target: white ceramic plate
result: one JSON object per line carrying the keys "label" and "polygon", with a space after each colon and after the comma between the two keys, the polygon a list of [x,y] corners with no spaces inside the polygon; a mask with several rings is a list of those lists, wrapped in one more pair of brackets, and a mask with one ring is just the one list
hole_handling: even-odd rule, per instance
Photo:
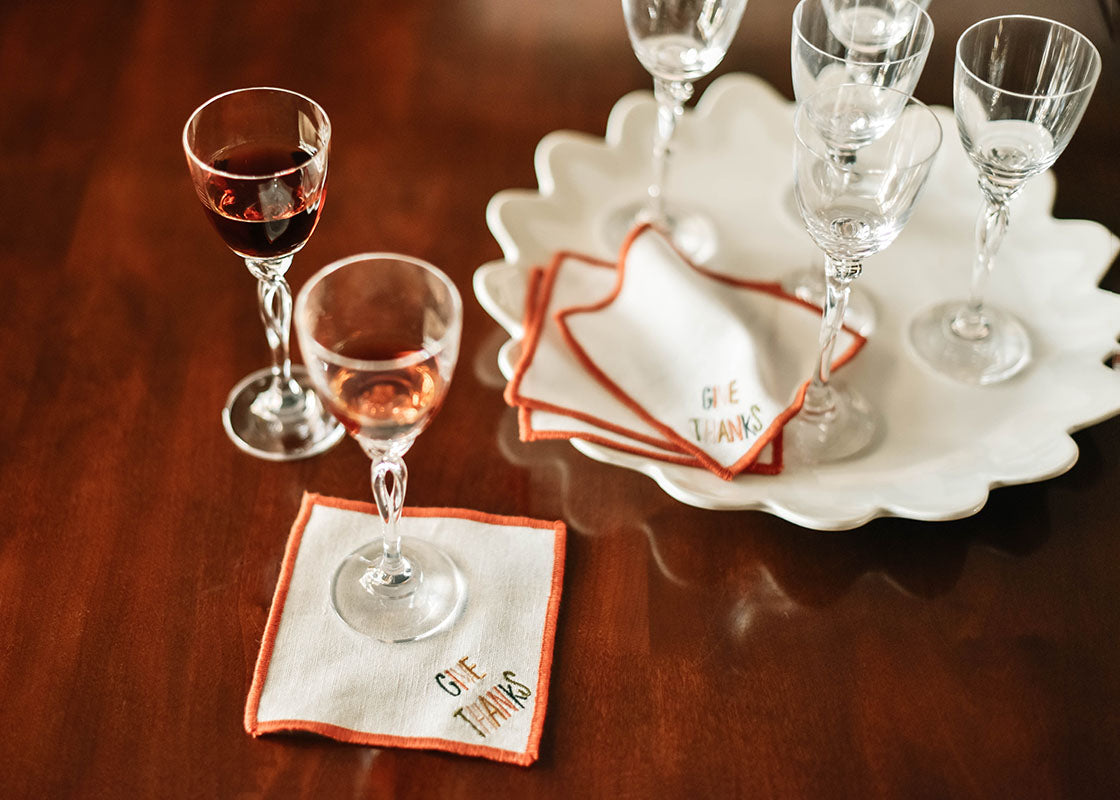
{"label": "white ceramic plate", "polygon": [[[1010,229],[999,256],[987,298],[1015,311],[1027,325],[1035,352],[1033,362],[1017,378],[993,387],[964,387],[929,371],[909,352],[905,334],[909,320],[923,307],[967,294],[979,189],[959,142],[950,109],[938,108],[946,139],[918,208],[904,233],[884,252],[868,260],[856,286],[874,298],[880,319],[868,345],[844,373],[880,409],[883,435],[872,451],[854,460],[816,468],[789,468],[778,476],[742,476],[728,483],[703,470],[673,466],[573,439],[573,446],[593,459],[643,472],[679,501],[708,509],[762,509],[805,527],[826,530],[851,529],[881,515],[945,521],[977,512],[993,487],[1044,480],[1064,472],[1076,462],[1077,449],[1069,433],[1120,413],[1120,375],[1103,363],[1116,350],[1120,321],[1120,297],[1097,287],[1120,247],[1118,239],[1096,222],[1053,219],[1050,212],[1056,184],[1049,173],[1032,180],[1013,205]],[[666,196],[703,208],[716,221],[720,248],[708,266],[730,274],[772,279],[821,258],[785,203],[791,180],[793,106],[756,77],[730,74],[715,81],[681,123]],[[502,191],[491,200],[486,218],[506,258],[478,269],[473,284],[480,303],[512,337],[498,361],[508,379],[520,336],[526,273],[560,248],[613,257],[603,238],[604,219],[612,210],[641,196],[650,177],[649,157],[656,109],[650,92],[623,96],[609,117],[605,140],[573,132],[552,132],[540,142],[534,158],[540,189]]]}

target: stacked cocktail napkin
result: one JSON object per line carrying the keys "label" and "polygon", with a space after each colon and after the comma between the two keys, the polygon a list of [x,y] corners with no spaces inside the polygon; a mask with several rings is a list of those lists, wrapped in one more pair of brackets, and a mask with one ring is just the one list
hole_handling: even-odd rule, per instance
{"label": "stacked cocktail napkin", "polygon": [[[558,252],[547,266],[532,270],[526,301],[525,335],[515,370],[505,392],[506,401],[519,409],[521,439],[579,438],[662,461],[704,468],[728,480],[743,472],[774,474],[782,470],[781,429],[800,409],[818,347],[821,310],[783,292],[778,284],[732,278],[689,263],[656,228],[643,224],[630,233],[615,264],[572,252]],[[833,368],[848,362],[865,343],[865,338],[845,327],[837,340]]]}
{"label": "stacked cocktail napkin", "polygon": [[333,612],[330,596],[331,576],[346,555],[380,535],[380,522],[373,505],[307,494],[292,528],[245,711],[245,729],[254,736],[284,731],[306,731],[357,744],[443,750],[524,765],[535,762],[546,708],[552,651],[563,573],[565,530],[563,523],[495,516],[457,509],[406,509],[400,523],[401,534],[433,541],[450,555],[464,575],[468,594],[463,613],[445,630],[417,642],[386,644],[355,633]]}

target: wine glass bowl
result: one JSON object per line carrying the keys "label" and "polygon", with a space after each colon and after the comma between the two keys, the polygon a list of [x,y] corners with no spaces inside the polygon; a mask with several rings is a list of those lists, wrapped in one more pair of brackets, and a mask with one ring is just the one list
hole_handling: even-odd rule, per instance
{"label": "wine glass bowl", "polygon": [[1089,40],[1070,27],[1037,17],[1014,16],[979,22],[964,33],[958,43],[955,77],[954,107],[961,142],[983,181],[1017,190],[1026,180],[1052,166],[1072,138],[1088,104],[1100,70],[1100,55]]}
{"label": "wine glass bowl", "polygon": [[664,197],[673,138],[685,105],[694,92],[692,82],[711,73],[723,59],[738,28],[748,0],[621,0],[630,43],[638,60],[654,80],[654,93],[657,104],[657,116],[652,155],[652,176],[644,200],[624,205],[608,214],[603,222],[602,236],[609,248],[616,249],[636,222],[652,222],[664,230],[679,249],[697,263],[708,261],[717,249],[717,234],[714,223],[698,210],[667,203]]}
{"label": "wine glass bowl", "polygon": [[[197,112],[189,128],[189,161],[199,198],[211,222],[229,248],[246,259],[272,259],[294,254],[306,244],[319,220],[325,197],[329,128],[324,115],[316,122],[305,115],[290,131],[276,130],[270,115],[259,113],[262,109],[250,106],[257,114],[232,113],[246,110],[240,105],[240,92],[213,98]],[[230,144],[231,133],[238,130],[253,131],[253,139]]]}
{"label": "wine glass bowl", "polygon": [[[826,256],[826,294],[823,308],[818,357],[799,412],[784,428],[785,449],[793,463],[822,464],[856,455],[871,445],[878,427],[872,407],[856,390],[830,381],[833,351],[853,281],[860,275],[863,260],[887,247],[899,235],[912,214],[942,139],[941,126],[932,110],[898,90],[862,84],[847,84],[828,88],[802,101],[795,116],[794,186],[799,211],[810,237]],[[838,137],[852,126],[835,120],[849,118],[852,109],[864,108],[871,117],[881,108],[899,106],[889,127],[876,126],[879,135],[868,142],[859,127],[846,144]]]}
{"label": "wine glass bowl", "polygon": [[801,100],[825,88],[846,83],[865,84],[893,88],[912,95],[923,70],[934,35],[934,26],[924,8],[911,0],[800,0],[793,13],[791,44],[792,81],[795,99]]}
{"label": "wine glass bowl", "polygon": [[389,254],[368,254],[335,262],[330,273],[317,275],[300,311],[299,342],[308,363],[316,367],[311,374],[316,388],[348,432],[368,449],[402,454],[429,423],[443,402],[457,357],[462,304],[453,285],[420,260]]}
{"label": "wine glass bowl", "polygon": [[655,3],[648,0],[623,0],[622,4],[629,40],[640,63],[656,79],[667,81],[692,82],[712,72],[723,59],[737,30],[740,17],[745,9],[746,0],[723,2],[719,0],[671,0]]}
{"label": "wine glass bowl", "polygon": [[194,111],[183,129],[183,145],[194,188],[208,219],[227,246],[242,259],[258,283],[258,305],[272,357],[271,367],[250,374],[233,388],[223,410],[223,424],[229,437],[240,449],[266,460],[289,460],[319,454],[340,440],[344,432],[315,395],[303,367],[290,364],[289,345],[292,294],[284,277],[295,254],[306,244],[318,223],[325,198],[331,125],[323,109],[311,99],[285,89],[258,87],[227,92],[211,99]]}
{"label": "wine glass bowl", "polygon": [[465,596],[464,579],[452,559],[436,546],[420,538],[401,538],[396,527],[403,507],[407,476],[403,456],[437,413],[448,390],[458,355],[462,318],[462,301],[452,281],[432,265],[412,257],[383,253],[356,255],[325,266],[304,286],[296,300],[295,319],[298,341],[315,387],[329,407],[371,459],[372,489],[383,527],[382,536],[358,549],[342,562],[333,580],[331,596],[335,609],[348,625],[361,633],[390,643],[422,638],[444,628],[460,613]]}
{"label": "wine glass bowl", "polygon": [[857,58],[861,53],[873,62],[884,53],[895,48],[906,39],[916,35],[925,36],[921,21],[930,0],[915,2],[908,0],[822,0],[822,7],[830,33],[837,41],[842,42],[846,50]]}
{"label": "wine glass bowl", "polygon": [[832,153],[834,161],[852,157],[853,153],[877,140],[899,120],[907,106],[909,95],[901,91],[881,92],[868,92],[863,88],[871,84],[838,84],[830,95],[831,102],[810,105],[807,110],[807,129],[820,144]]}
{"label": "wine glass bowl", "polygon": [[1021,371],[1031,359],[1031,342],[1025,326],[1010,312],[986,303],[984,297],[994,260],[1008,227],[1010,205],[1028,179],[1049,168],[1066,148],[1088,104],[1100,71],[1100,54],[1087,38],[1068,26],[1042,18],[1016,15],[982,20],[965,31],[957,42],[954,82],[954,111],[961,142],[976,171],[983,200],[976,226],[976,248],[969,299],[941,302],[917,316],[910,325],[909,341],[918,357],[939,373],[965,383],[983,385],[1004,381]]}

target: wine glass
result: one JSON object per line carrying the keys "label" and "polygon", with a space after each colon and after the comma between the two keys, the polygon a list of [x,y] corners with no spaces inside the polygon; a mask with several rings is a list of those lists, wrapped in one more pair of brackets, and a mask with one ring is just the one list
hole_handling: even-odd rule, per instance
{"label": "wine glass", "polygon": [[654,93],[658,108],[652,156],[653,176],[644,201],[627,204],[606,217],[604,237],[615,250],[636,222],[649,220],[665,230],[678,248],[695,262],[702,263],[710,259],[716,249],[717,235],[713,222],[700,212],[666,203],[664,195],[673,136],[685,104],[693,94],[693,81],[708,75],[722,60],[738,28],[747,0],[622,0],[622,7],[631,45],[639,61],[654,79]]}
{"label": "wine glass", "polygon": [[388,643],[421,639],[449,625],[461,610],[465,595],[464,578],[447,553],[423,539],[401,537],[396,527],[404,504],[407,474],[403,456],[441,407],[457,360],[462,320],[462,302],[455,286],[445,274],[422,260],[396,254],[376,253],[352,256],[330,264],[316,273],[297,295],[294,319],[300,348],[317,391],[352,436],[372,459],[372,490],[383,529],[382,536],[351,553],[339,566],[332,584],[332,601],[339,616],[356,631]]}
{"label": "wine glass", "polygon": [[[803,408],[784,428],[784,439],[791,462],[820,463],[838,460],[858,453],[871,443],[877,427],[870,405],[854,390],[830,381],[833,350],[846,306],[851,282],[860,274],[863,260],[885,248],[897,237],[910,217],[941,142],[941,128],[933,111],[899,90],[863,84],[845,84],[823,90],[802,101],[795,115],[795,193],[800,213],[812,240],[826,255],[826,296],[823,308],[819,355],[805,393]],[[866,141],[867,125],[851,110],[895,108],[891,113],[889,128],[875,123],[877,137]],[[847,155],[837,159],[838,149]]]}
{"label": "wine glass", "polygon": [[983,200],[976,228],[976,255],[972,268],[970,299],[939,303],[921,314],[910,323],[910,341],[917,354],[938,372],[965,383],[983,385],[1002,381],[1018,373],[1030,360],[1031,348],[1026,328],[1012,314],[983,302],[993,263],[1008,224],[1009,205],[1028,179],[1050,167],[1068,144],[1084,112],[1100,71],[1100,54],[1086,37],[1066,25],[1032,16],[1004,16],[978,22],[966,30],[957,42],[954,88],[954,109],[961,141],[978,174]]}
{"label": "wine glass", "polygon": [[322,453],[340,440],[345,432],[313,392],[304,368],[290,364],[289,345],[292,296],[284,275],[317,226],[325,196],[331,126],[325,111],[311,99],[284,89],[260,87],[231,91],[212,98],[192,113],[183,130],[183,144],[195,190],[213,226],[232,251],[241,256],[258,283],[259,308],[271,354],[271,366],[248,375],[232,389],[223,411],[223,426],[233,442],[244,451],[267,460],[290,460]]}
{"label": "wine glass", "polygon": [[[791,67],[794,96],[799,101],[827,87],[853,83],[894,88],[908,95],[912,94],[924,67],[933,38],[934,27],[925,9],[929,0],[801,0],[793,12],[791,43]],[[785,291],[818,306],[823,306],[825,294],[824,272],[819,265],[793,271],[781,282]],[[872,299],[865,292],[852,292],[845,321],[865,334],[873,329],[876,315]],[[796,204],[791,195],[789,202],[796,214]],[[890,119],[880,120],[889,125]]]}

